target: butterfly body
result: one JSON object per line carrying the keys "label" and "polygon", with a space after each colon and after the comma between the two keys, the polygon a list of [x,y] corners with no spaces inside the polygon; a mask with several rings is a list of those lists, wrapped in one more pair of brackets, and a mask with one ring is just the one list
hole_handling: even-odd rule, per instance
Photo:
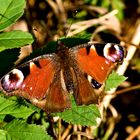
{"label": "butterfly body", "polygon": [[69,48],[64,46],[64,44],[61,44],[61,41],[59,45],[58,44],[58,49],[56,55],[57,55],[57,59],[56,62],[59,63],[60,66],[58,66],[60,70],[61,75],[60,73],[60,75],[63,77],[64,83],[62,84],[65,84],[66,88],[66,89],[70,94],[70,92],[74,92],[74,90],[76,87],[76,85],[74,81],[74,73],[71,71],[74,71],[73,67],[74,68],[76,67],[74,59],[74,54],[73,56],[71,52],[70,54]]}
{"label": "butterfly body", "polygon": [[[14,69],[0,79],[0,88],[5,94],[10,96],[17,95],[23,97],[27,99],[35,105],[46,111],[48,113],[52,112],[63,111],[63,110],[71,107],[71,103],[70,98],[71,94],[73,94],[77,105],[85,104],[87,105],[93,103],[98,104],[98,97],[94,90],[100,88],[106,79],[108,75],[117,62],[121,62],[124,57],[124,49],[120,46],[108,43],[104,45],[98,44],[88,43],[70,48],[68,48],[65,44],[60,41],[58,41],[57,49],[55,53],[47,54],[40,56],[29,61]],[[89,75],[94,79],[92,85],[87,79],[85,75]]]}

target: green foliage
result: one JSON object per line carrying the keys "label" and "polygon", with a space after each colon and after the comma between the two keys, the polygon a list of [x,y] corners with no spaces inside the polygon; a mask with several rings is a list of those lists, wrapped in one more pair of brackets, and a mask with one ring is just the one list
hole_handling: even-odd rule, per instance
{"label": "green foliage", "polygon": [[72,105],[71,109],[65,110],[64,112],[56,113],[56,115],[60,116],[63,120],[69,123],[85,126],[97,126],[97,119],[101,118],[99,110],[97,106],[93,104],[89,105],[85,105],[77,106],[75,100],[73,96],[71,96],[71,101]]}
{"label": "green foliage", "polygon": [[[12,32],[1,33],[0,36],[0,60],[4,60],[2,61],[0,61],[0,76],[4,74],[7,71],[5,70],[9,70],[9,68],[13,66],[13,64],[17,59],[19,54],[19,50],[15,48],[17,48],[30,44],[33,42],[33,38],[32,35],[26,32],[20,31],[10,31]],[[0,0],[0,31],[2,31],[6,28],[13,24],[23,15],[25,4],[25,0]],[[9,49],[11,50],[8,50]]]}
{"label": "green foliage", "polygon": [[71,108],[72,109],[65,110],[65,111],[61,113],[57,113],[58,117],[59,116],[65,121],[69,123],[75,124],[79,124],[83,126],[96,126],[97,124],[96,120],[101,117],[100,114],[98,107],[96,105],[90,104],[92,105],[85,106],[87,105],[77,106],[76,105]]}
{"label": "green foliage", "polygon": [[127,78],[121,75],[116,74],[118,73],[112,72],[109,76],[107,80],[106,81],[105,87],[105,91],[108,91],[112,89],[113,88],[117,88],[121,83],[127,79]]}
{"label": "green foliage", "polygon": [[59,39],[68,47],[71,47],[85,43],[87,43],[89,40],[89,35],[88,37],[85,33],[81,38],[81,36],[79,37],[80,36],[73,37],[63,38]]}
{"label": "green foliage", "polygon": [[96,5],[98,1],[99,0],[85,0],[83,1],[87,4]]}
{"label": "green foliage", "polygon": [[52,140],[52,139],[46,132],[42,127],[32,124],[28,124],[23,121],[18,120],[14,120],[12,121],[6,125],[4,126],[3,130],[0,130],[0,139],[3,140]]}
{"label": "green foliage", "polygon": [[131,64],[133,68],[134,67],[137,71],[139,74],[140,72],[140,57],[134,57],[132,62],[131,60]]}
{"label": "green foliage", "polygon": [[8,134],[5,130],[0,129],[0,140],[11,140],[10,136]]}
{"label": "green foliage", "polygon": [[4,30],[6,28],[12,24],[14,24],[16,20],[17,21],[23,14],[25,5],[25,0],[0,0],[0,31]]}
{"label": "green foliage", "polygon": [[20,104],[19,102],[10,100],[11,99],[7,99],[5,98],[0,96],[0,120],[2,120],[7,116],[5,115],[10,115],[17,118],[27,119],[35,110],[31,109],[32,108],[27,108],[27,107]]}
{"label": "green foliage", "polygon": [[118,10],[118,14],[117,15],[118,19],[122,20],[124,17],[124,12],[123,11],[125,7],[123,1],[121,0],[84,0],[85,2],[86,3],[90,5],[93,5],[106,8],[106,10],[107,8],[109,12],[110,11],[116,9]]}
{"label": "green foliage", "polygon": [[112,5],[113,9],[117,9],[118,10],[118,14],[117,15],[118,19],[122,20],[124,17],[124,12],[123,11],[125,7],[123,2],[120,0],[112,0]]}
{"label": "green foliage", "polygon": [[10,31],[12,32],[1,33],[0,36],[0,51],[2,51],[6,49],[9,49],[16,48],[30,44],[33,42],[33,38],[32,35],[26,32],[20,31]]}
{"label": "green foliage", "polygon": [[17,59],[18,61],[18,57],[20,54],[20,49],[18,48],[14,48],[16,49],[9,49],[11,50],[7,49],[5,50],[0,52],[0,60],[3,60],[1,61],[0,62],[0,76],[2,76],[11,70],[11,69],[14,65],[14,63]]}

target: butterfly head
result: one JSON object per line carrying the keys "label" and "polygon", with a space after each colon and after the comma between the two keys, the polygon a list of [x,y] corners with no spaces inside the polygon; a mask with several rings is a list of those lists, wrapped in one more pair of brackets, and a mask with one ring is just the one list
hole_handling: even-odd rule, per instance
{"label": "butterfly head", "polygon": [[66,49],[67,48],[68,50],[68,47],[60,40],[58,40],[57,43],[57,52],[60,51],[62,51]]}

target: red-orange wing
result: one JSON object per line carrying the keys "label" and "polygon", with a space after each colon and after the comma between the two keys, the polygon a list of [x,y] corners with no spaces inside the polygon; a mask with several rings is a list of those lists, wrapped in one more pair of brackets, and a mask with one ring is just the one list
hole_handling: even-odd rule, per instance
{"label": "red-orange wing", "polygon": [[1,78],[0,83],[0,88],[5,94],[10,96],[15,95],[17,95],[25,98],[31,100],[37,99],[38,101],[44,99],[46,96],[46,94],[49,89],[50,85],[52,82],[54,77],[55,69],[56,68],[55,65],[52,55],[43,55],[45,56],[38,57],[16,68],[11,71],[7,74]]}
{"label": "red-orange wing", "polygon": [[102,84],[106,79],[108,75],[114,66],[115,63],[121,61],[124,57],[124,51],[122,47],[117,45],[108,43],[109,44],[97,44],[89,43],[89,44],[81,46],[81,48],[79,45],[79,49],[75,49],[75,58],[79,67],[81,70],[89,75],[95,80],[99,83]]}
{"label": "red-orange wing", "polygon": [[69,95],[66,89],[63,88],[65,84],[64,83],[63,79],[61,79],[60,70],[61,72],[60,65],[55,62],[55,53],[53,57],[53,55],[45,55],[34,59],[14,69],[3,77],[2,78],[0,82],[1,83],[0,87],[2,91],[3,90],[5,94],[10,96],[15,95],[17,95],[23,97],[27,99],[35,105],[46,111],[48,113],[59,111],[63,111],[65,109],[70,107],[70,102]]}
{"label": "red-orange wing", "polygon": [[[78,105],[79,104],[85,104],[98,103],[98,97],[96,93],[95,92],[94,88],[97,89],[101,86],[106,79],[108,75],[114,66],[116,62],[118,62],[122,60],[124,56],[124,53],[123,48],[117,45],[115,46],[113,46],[113,44],[104,45],[89,43],[90,44],[85,44],[72,48],[71,51],[75,54],[74,57],[76,58],[74,58],[77,62],[73,67],[75,70],[76,75],[77,79],[77,89],[74,93],[75,99]],[[84,74],[90,75],[93,78],[92,83],[92,84],[86,79]],[[80,69],[79,70],[79,71],[76,70]]]}
{"label": "red-orange wing", "polygon": [[54,77],[52,84],[51,82],[50,88],[46,97],[46,101],[45,110],[48,112],[55,112],[62,111],[68,108],[70,108],[71,104],[70,102],[70,98],[69,94],[70,95],[67,90],[65,86],[64,80],[62,75],[60,74],[61,72],[61,70],[55,74],[55,79]]}
{"label": "red-orange wing", "polygon": [[90,82],[85,78],[84,74],[80,73],[77,73],[78,77],[77,75],[77,89],[74,93],[74,96],[77,104],[79,105],[86,104],[86,105],[94,103],[97,104],[98,102],[98,96],[95,92],[91,84],[92,83],[88,83]]}

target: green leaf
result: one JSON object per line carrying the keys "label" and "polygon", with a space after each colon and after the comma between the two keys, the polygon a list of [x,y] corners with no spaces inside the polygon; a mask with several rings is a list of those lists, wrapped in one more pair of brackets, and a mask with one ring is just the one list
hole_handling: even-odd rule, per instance
{"label": "green leaf", "polygon": [[112,72],[109,76],[107,80],[106,81],[105,87],[105,91],[108,91],[112,89],[113,88],[117,88],[121,83],[127,79],[128,78],[121,75],[116,74],[118,73]]}
{"label": "green leaf", "polygon": [[[22,121],[18,120],[14,120],[12,121],[5,126],[4,129],[5,133],[2,135],[7,134],[8,134],[11,139],[12,140],[52,140],[52,139],[42,127],[32,124],[30,124],[30,125]],[[7,140],[6,137],[4,138]]]}
{"label": "green leaf", "polygon": [[57,113],[57,115],[61,117],[64,121],[69,122],[67,123],[79,124],[83,126],[96,126],[97,124],[97,118],[100,118],[100,113],[97,106],[92,104],[87,106],[86,105],[78,106],[73,106],[72,109],[65,110],[65,111],[61,113]]}
{"label": "green leaf", "polygon": [[103,7],[108,8],[110,4],[110,0],[101,0],[101,7]]}
{"label": "green leaf", "polygon": [[4,117],[7,115],[10,115],[15,117],[17,118],[21,118],[25,119],[29,117],[34,111],[33,109],[29,108],[28,108],[25,106],[19,104],[19,102],[10,100],[0,96],[0,118],[1,120],[5,118]]}
{"label": "green leaf", "polygon": [[[64,46],[70,47],[68,48],[74,47],[74,46],[83,44],[89,42],[89,39],[85,38],[73,37],[67,37],[69,38],[64,37],[62,38],[58,39],[66,45]],[[39,49],[34,51],[33,54],[30,55],[30,57],[34,58],[37,53],[37,57],[39,55],[50,53],[52,53],[56,52],[58,43],[57,41],[52,41],[48,43],[43,49]]]}
{"label": "green leaf", "polygon": [[13,49],[8,49],[0,52],[0,60],[3,60],[1,61],[0,62],[0,77],[1,77],[11,70],[11,67],[12,69],[14,65],[15,67],[15,62],[20,58],[18,57],[20,54],[20,48],[15,48]]}
{"label": "green leaf", "polygon": [[11,139],[9,135],[10,134],[6,134],[8,133],[4,130],[0,129],[0,140],[11,140]]}
{"label": "green leaf", "polygon": [[6,28],[12,24],[14,24],[16,20],[17,21],[23,14],[25,5],[25,0],[0,0],[0,31],[4,30]]}
{"label": "green leaf", "polygon": [[67,47],[71,47],[70,48],[75,46],[78,45],[83,44],[89,42],[89,39],[85,38],[88,36],[84,35],[86,36],[82,36],[82,39],[81,36],[70,37],[66,38],[62,38],[60,39],[62,43],[63,42]]}
{"label": "green leaf", "polygon": [[33,38],[32,35],[27,32],[19,31],[10,31],[12,32],[1,33],[0,36],[0,51],[4,50],[5,49],[19,48],[19,47],[27,45],[32,43],[33,42]]}
{"label": "green leaf", "polygon": [[125,6],[122,0],[112,0],[112,6],[113,8],[118,10],[117,18],[118,17],[121,21],[124,17],[124,12]]}

